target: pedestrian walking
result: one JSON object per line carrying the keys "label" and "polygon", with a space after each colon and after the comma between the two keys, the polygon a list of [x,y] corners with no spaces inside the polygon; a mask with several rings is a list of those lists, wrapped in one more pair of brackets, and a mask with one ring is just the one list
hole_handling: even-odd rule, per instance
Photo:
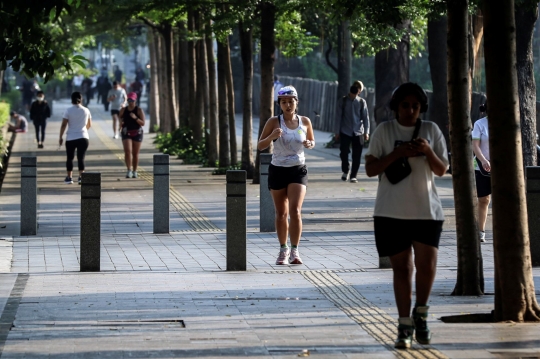
{"label": "pedestrian walking", "polygon": [[[359,97],[360,89],[354,85],[350,87],[350,93],[338,101],[335,121],[334,126],[335,140],[340,142],[340,149],[341,169],[343,173],[341,179],[346,182],[349,177],[349,182],[354,183],[358,182],[357,175],[360,165],[362,152],[364,144],[369,138],[369,128],[370,124],[368,110],[365,100]],[[350,167],[349,156],[351,145],[352,147],[352,165]]]}
{"label": "pedestrian walking", "polygon": [[[261,151],[269,147],[273,141],[274,149],[271,163],[269,167],[268,186],[274,202],[276,216],[275,220],[280,249],[276,264],[280,265],[293,264],[302,264],[298,248],[302,231],[302,224],[301,211],[308,182],[308,170],[305,163],[304,148],[311,149],[315,147],[314,135],[310,118],[297,115],[298,101],[298,95],[296,89],[291,86],[285,86],[278,91],[278,99],[282,113],[269,119],[265,125],[258,142],[258,149]],[[286,242],[290,236],[291,250]]]}
{"label": "pedestrian walking", "polygon": [[8,124],[8,132],[12,132],[21,133],[27,132],[28,124],[27,119],[23,116],[14,111],[11,111],[9,116],[15,120],[15,125],[11,124],[12,123]]}
{"label": "pedestrian walking", "polygon": [[488,109],[487,102],[480,106],[480,112],[486,113],[486,116],[476,121],[474,124],[472,135],[472,141],[473,151],[475,155],[475,175],[478,203],[478,222],[480,241],[485,243],[485,229],[490,201],[491,193],[490,160],[488,119],[487,114]]}
{"label": "pedestrian walking", "polygon": [[104,109],[105,111],[109,111],[109,107],[108,94],[109,92],[112,88],[112,86],[107,76],[108,75],[101,75],[97,80],[97,82],[96,89],[101,99],[101,103],[104,105]]}
{"label": "pedestrian walking", "polygon": [[64,183],[69,184],[73,184],[73,162],[76,151],[77,155],[77,160],[79,173],[78,184],[81,184],[81,176],[85,169],[85,155],[89,145],[89,137],[88,130],[92,124],[92,120],[90,111],[82,105],[83,97],[80,92],[73,92],[71,96],[72,106],[66,109],[64,113],[60,131],[59,146],[63,145],[63,135],[67,128],[65,145],[67,158],[66,164],[67,174]]}
{"label": "pedestrian walking", "polygon": [[273,91],[274,89],[274,114],[278,114],[280,111],[280,106],[278,100],[278,93],[281,88],[284,87],[283,83],[281,82],[280,81],[278,76],[276,74],[274,77]]}
{"label": "pedestrian walking", "polygon": [[140,148],[142,144],[143,136],[143,127],[145,123],[145,115],[141,108],[136,105],[137,98],[137,94],[131,91],[127,96],[127,101],[128,105],[120,110],[122,141],[124,149],[125,160],[126,168],[127,166],[126,178],[138,178],[137,170],[138,166]]}
{"label": "pedestrian walking", "polygon": [[115,65],[114,70],[114,78],[117,83],[121,84],[122,82],[123,77],[123,73],[117,65]]}
{"label": "pedestrian walking", "polygon": [[51,111],[49,105],[45,99],[45,95],[43,91],[38,91],[37,93],[36,100],[32,104],[30,108],[30,118],[33,122],[35,128],[36,138],[39,150],[44,148],[43,144],[45,137],[45,133],[47,120],[51,115]]}
{"label": "pedestrian walking", "polygon": [[[443,176],[448,168],[446,144],[443,134],[435,123],[421,120],[419,114],[427,111],[427,95],[421,87],[414,83],[404,83],[395,90],[390,101],[390,109],[396,114],[396,120],[385,122],[379,125],[372,135],[366,158],[366,173],[369,177],[380,176],[374,211],[374,225],[376,246],[380,257],[389,257],[393,272],[394,291],[399,315],[396,348],[410,348],[414,332],[419,344],[430,344],[431,334],[427,323],[429,306],[428,301],[435,276],[439,241],[444,219],[443,211],[434,180],[434,175]],[[416,269],[416,303],[411,315],[412,279],[414,266]]]}
{"label": "pedestrian walking", "polygon": [[125,90],[121,87],[117,81],[113,81],[113,87],[108,93],[107,99],[111,105],[111,113],[113,125],[113,138],[118,140],[118,135],[117,131],[119,119],[119,114],[121,109],[124,108],[127,99],[127,95]]}

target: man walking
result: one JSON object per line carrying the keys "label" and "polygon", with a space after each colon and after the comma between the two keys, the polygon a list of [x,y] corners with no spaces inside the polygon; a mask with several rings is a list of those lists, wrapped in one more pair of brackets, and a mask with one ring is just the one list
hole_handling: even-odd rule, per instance
{"label": "man walking", "polygon": [[113,134],[114,132],[113,138],[118,140],[118,135],[117,130],[119,122],[119,114],[120,110],[124,107],[127,99],[127,95],[125,91],[119,84],[116,80],[113,83],[113,88],[109,91],[107,100],[111,103],[111,113],[113,124]]}
{"label": "man walking", "polygon": [[[341,165],[343,174],[341,178],[345,182],[349,176],[350,183],[357,183],[357,175],[360,165],[362,150],[365,141],[369,140],[369,118],[367,105],[364,99],[358,96],[360,89],[354,85],[350,87],[350,93],[338,101],[336,116],[334,127],[335,139],[340,141],[340,151]],[[352,144],[352,166],[350,169],[349,156],[351,144]]]}

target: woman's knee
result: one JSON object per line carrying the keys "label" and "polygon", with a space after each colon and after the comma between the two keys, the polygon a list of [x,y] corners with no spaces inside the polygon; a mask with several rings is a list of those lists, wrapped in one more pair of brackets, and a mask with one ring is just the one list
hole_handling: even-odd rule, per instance
{"label": "woman's knee", "polygon": [[276,210],[275,216],[276,220],[281,221],[286,221],[288,218],[288,212],[286,211],[278,211]]}
{"label": "woman's knee", "polygon": [[480,197],[479,196],[478,201],[481,206],[488,206],[490,202],[490,195],[486,195],[488,196]]}

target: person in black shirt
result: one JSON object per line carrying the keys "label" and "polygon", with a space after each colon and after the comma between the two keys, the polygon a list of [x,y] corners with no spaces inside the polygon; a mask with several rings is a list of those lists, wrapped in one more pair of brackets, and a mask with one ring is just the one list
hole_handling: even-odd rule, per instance
{"label": "person in black shirt", "polygon": [[51,116],[51,112],[49,104],[45,100],[45,95],[43,91],[38,91],[36,95],[36,100],[31,104],[30,111],[30,118],[34,123],[36,135],[36,139],[38,144],[38,148],[44,148],[43,144],[45,136],[46,123],[47,119]]}
{"label": "person in black shirt", "polygon": [[138,165],[140,148],[142,144],[143,136],[143,127],[145,123],[145,115],[141,108],[136,105],[137,95],[135,92],[130,92],[127,96],[127,100],[128,106],[121,109],[119,113],[119,117],[121,120],[121,130],[125,161],[127,169],[126,178],[138,178],[137,169]]}

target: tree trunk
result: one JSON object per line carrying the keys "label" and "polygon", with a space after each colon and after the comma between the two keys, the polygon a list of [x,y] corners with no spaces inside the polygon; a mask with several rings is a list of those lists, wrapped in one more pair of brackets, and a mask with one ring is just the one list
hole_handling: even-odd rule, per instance
{"label": "tree trunk", "polygon": [[0,70],[0,97],[2,94],[2,87],[4,75],[4,71],[2,70]]}
{"label": "tree trunk", "polygon": [[484,43],[487,95],[489,103],[489,134],[492,184],[495,274],[495,321],[511,320],[517,322],[540,320],[540,308],[536,301],[531,262],[527,216],[519,118],[517,73],[515,68],[516,50],[516,38],[513,0],[493,0],[483,2],[484,26]]}
{"label": "tree trunk", "polygon": [[243,99],[243,123],[242,148],[241,169],[247,171],[247,179],[253,179],[254,166],[253,157],[252,132],[252,112],[253,58],[253,45],[252,26],[248,29],[244,29],[244,25],[240,21],[239,28],[242,61],[243,67],[243,89],[242,93]]}
{"label": "tree trunk", "polygon": [[523,5],[516,7],[515,19],[516,27],[516,50],[519,103],[521,132],[524,166],[537,166],[536,135],[536,87],[534,74],[533,45],[533,38],[535,23],[538,17],[538,8],[530,9]]}
{"label": "tree trunk", "polygon": [[225,44],[218,42],[217,46],[218,52],[218,64],[217,68],[218,74],[219,123],[219,168],[225,168],[230,166],[230,146],[229,137],[230,133],[229,128],[228,105],[228,90],[226,80],[227,75],[226,64],[226,56],[227,50]]}
{"label": "tree trunk", "polygon": [[159,36],[156,36],[157,44],[156,42],[158,58],[158,69],[157,67],[158,75],[159,87],[155,90],[158,90],[159,101],[160,105],[159,109],[160,125],[160,131],[163,133],[168,133],[170,126],[170,120],[172,115],[168,112],[170,108],[167,104],[170,100],[170,93],[168,89],[169,84],[167,80],[167,76],[166,55],[164,47],[164,41],[162,35],[160,31]]}
{"label": "tree trunk", "polygon": [[186,41],[187,30],[186,23],[182,21],[179,24],[179,50],[178,57],[179,61],[178,72],[178,78],[179,86],[182,90],[179,91],[179,105],[178,114],[180,127],[184,128],[189,126],[190,97],[192,92],[190,85],[190,73],[185,69],[189,69],[188,41]]}
{"label": "tree trunk", "polygon": [[447,4],[448,22],[448,87],[452,173],[456,218],[456,225],[458,260],[457,282],[452,295],[483,295],[483,288],[479,233],[477,225],[477,202],[474,172],[472,160],[473,156],[471,135],[472,127],[470,116],[470,103],[469,88],[471,80],[469,76],[469,55],[468,0],[449,0]]}
{"label": "tree trunk", "polygon": [[148,100],[150,104],[149,109],[150,123],[148,132],[153,133],[155,128],[159,128],[160,123],[159,116],[159,109],[160,107],[158,91],[159,87],[158,68],[158,58],[159,54],[158,49],[158,41],[159,33],[151,28],[148,28],[150,63],[150,91],[148,95]]}
{"label": "tree trunk", "polygon": [[176,107],[177,101],[176,96],[175,73],[175,58],[173,48],[174,42],[173,29],[171,24],[167,23],[162,26],[164,39],[164,43],[166,58],[167,87],[170,92],[170,98],[169,102],[163,105],[168,107],[168,113],[170,117],[166,119],[164,124],[166,132],[173,131],[177,128],[176,116],[177,112]]}
{"label": "tree trunk", "polygon": [[443,133],[447,143],[447,147],[450,149],[448,125],[449,127],[448,106],[447,69],[447,17],[443,16],[438,19],[428,20],[428,46],[430,73],[433,89],[431,100],[429,104],[428,115],[429,120],[435,122]]}
{"label": "tree trunk", "polygon": [[[194,43],[196,52],[196,89],[197,87],[196,96],[196,109],[195,116],[190,124],[190,128],[192,129],[194,140],[198,142],[202,141],[203,135],[203,128],[204,106],[205,96],[207,99],[207,84],[204,83],[205,79],[207,82],[207,67],[204,49],[205,45],[204,40],[198,40]],[[202,25],[201,13],[198,10],[195,14],[195,31],[200,32]],[[204,53],[204,60],[203,57],[203,51]]]}
{"label": "tree trunk", "polygon": [[342,21],[338,27],[338,96],[341,97],[347,95],[352,84],[351,78],[352,72],[352,51],[351,32],[349,26],[349,21]]}
{"label": "tree trunk", "polygon": [[209,86],[209,82],[208,63],[206,45],[206,39],[205,24],[201,20],[201,25],[200,29],[202,38],[199,42],[199,49],[200,59],[199,59],[201,70],[201,90],[203,93],[203,114],[204,118],[203,129],[203,133],[204,141],[208,143],[209,132],[210,126],[210,109]]}
{"label": "tree trunk", "polygon": [[237,146],[236,132],[235,119],[235,102],[233,76],[232,71],[230,53],[230,48],[229,39],[227,38],[224,44],[225,55],[224,58],[225,62],[226,78],[228,101],[228,112],[229,122],[230,140],[231,162],[233,166],[238,163]]}
{"label": "tree trunk", "polygon": [[[188,67],[186,71],[189,75],[189,118],[188,122],[191,129],[192,125],[196,120],[198,110],[197,107],[197,99],[196,76],[196,55],[195,42],[192,40],[188,42],[187,48],[188,60]],[[195,28],[195,24],[193,11],[188,11],[188,30],[190,35],[193,35]]]}
{"label": "tree trunk", "polygon": [[[275,33],[274,33],[276,13],[276,6],[270,2],[266,1],[261,4],[261,51],[260,59],[261,69],[260,112],[259,116],[260,118],[258,136],[259,138],[268,119],[273,116],[273,90],[275,39]],[[260,153],[271,153],[272,145],[268,146],[270,147],[262,151],[257,150],[253,183],[258,184],[260,180],[259,177],[259,162]]]}
{"label": "tree trunk", "polygon": [[[395,119],[395,116],[388,106],[394,89],[401,84],[409,81],[409,50],[410,46],[408,36],[405,36],[395,49],[390,47],[377,53],[375,57],[375,94],[376,103],[374,112],[374,116],[377,124],[387,121]],[[410,25],[410,20],[406,20],[396,26],[399,29],[408,28]]]}
{"label": "tree trunk", "polygon": [[[209,167],[215,167],[218,159],[218,151],[219,145],[218,138],[219,134],[218,117],[218,101],[216,77],[217,77],[215,60],[214,56],[213,37],[210,31],[206,38],[206,44],[208,65],[209,83],[209,128],[208,153]],[[210,24],[208,24],[208,28],[210,29]]]}

